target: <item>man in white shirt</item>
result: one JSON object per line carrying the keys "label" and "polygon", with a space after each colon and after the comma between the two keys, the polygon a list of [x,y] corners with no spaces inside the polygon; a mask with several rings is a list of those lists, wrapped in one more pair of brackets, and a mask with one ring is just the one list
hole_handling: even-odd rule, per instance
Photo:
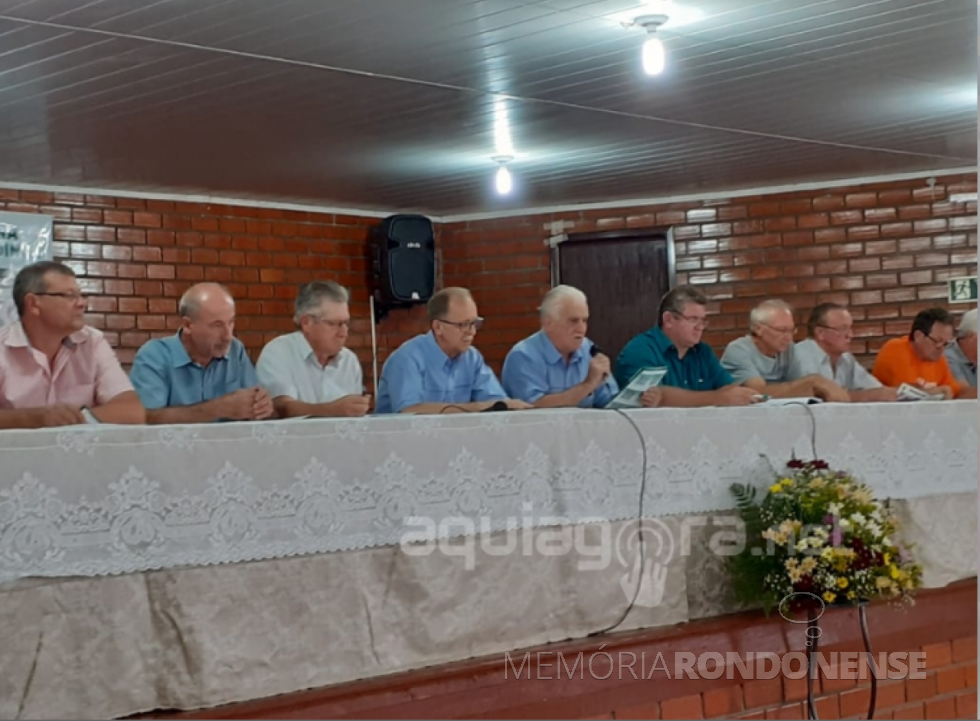
{"label": "man in white shirt", "polygon": [[829,302],[817,305],[812,311],[807,324],[808,338],[796,344],[795,353],[800,373],[821,375],[847,390],[852,402],[897,401],[897,389],[885,386],[861,365],[849,351],[853,330],[853,318],[845,306]]}
{"label": "man in white shirt", "polygon": [[363,417],[368,411],[371,398],[363,393],[362,369],[356,355],[345,346],[350,324],[349,295],[345,288],[332,281],[314,281],[302,287],[296,297],[294,319],[299,331],[272,340],[264,348],[256,365],[260,382],[272,395],[275,408],[280,417],[312,416],[325,417]]}
{"label": "man in white shirt", "polygon": [[784,301],[773,299],[760,303],[750,314],[750,335],[732,341],[727,347],[721,359],[721,364],[733,377],[736,383],[742,384],[775,398],[815,397],[834,402],[850,402],[849,394],[834,382],[818,374],[805,374],[800,368],[793,341],[796,330],[793,309]]}

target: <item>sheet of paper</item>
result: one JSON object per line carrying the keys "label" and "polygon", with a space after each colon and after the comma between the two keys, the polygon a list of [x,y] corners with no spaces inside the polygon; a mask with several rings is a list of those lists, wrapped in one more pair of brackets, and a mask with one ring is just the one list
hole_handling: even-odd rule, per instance
{"label": "sheet of paper", "polygon": [[643,393],[650,388],[659,385],[667,372],[667,368],[655,367],[640,369],[621,392],[606,405],[606,409],[615,409],[638,408],[642,406],[640,400]]}

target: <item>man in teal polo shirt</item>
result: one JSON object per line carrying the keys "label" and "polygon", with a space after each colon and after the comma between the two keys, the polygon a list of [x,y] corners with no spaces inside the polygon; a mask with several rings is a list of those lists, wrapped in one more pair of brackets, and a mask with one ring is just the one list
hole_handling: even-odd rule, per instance
{"label": "man in teal polo shirt", "polygon": [[271,417],[274,411],[270,395],[259,384],[254,367],[241,342],[234,337],[235,302],[225,288],[215,283],[202,283],[190,288],[181,299],[178,311],[181,317],[181,328],[175,336],[148,341],[138,350],[129,377],[146,409],[148,423],[164,424],[209,422],[224,420],[259,420]]}
{"label": "man in teal polo shirt", "polygon": [[624,347],[617,360],[614,375],[620,387],[625,387],[638,371],[647,367],[666,367],[667,372],[662,381],[661,406],[688,407],[748,405],[761,399],[756,390],[735,383],[732,377],[721,365],[714,352],[701,338],[708,323],[706,313],[707,298],[692,286],[678,286],[667,293],[660,302],[657,326],[635,337]]}

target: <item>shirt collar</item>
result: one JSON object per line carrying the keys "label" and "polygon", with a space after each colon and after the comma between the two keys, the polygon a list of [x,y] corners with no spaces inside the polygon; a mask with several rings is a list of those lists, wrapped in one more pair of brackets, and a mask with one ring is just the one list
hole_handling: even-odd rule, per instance
{"label": "shirt collar", "polygon": [[[323,368],[314,350],[301,330],[295,332],[297,348],[302,358],[307,362],[311,361],[315,364],[317,368]],[[343,349],[331,358],[325,366],[337,368]]]}
{"label": "shirt collar", "polygon": [[[182,330],[178,330],[176,334],[168,339],[171,350],[172,363],[174,368],[180,368],[189,365],[200,365],[191,359],[181,339]],[[227,353],[225,356],[212,358],[212,362],[226,360],[228,356]],[[233,339],[232,345],[235,343]]]}
{"label": "shirt collar", "polygon": [[[671,339],[665,334],[662,328],[658,325],[653,328],[648,332],[654,345],[664,352],[669,349],[674,349],[675,353],[678,353],[678,349]],[[698,346],[695,346],[688,350],[688,353],[695,350]]]}
{"label": "shirt collar", "polygon": [[[24,329],[21,320],[11,325],[11,329],[3,343],[9,347],[31,348],[32,347]],[[62,344],[68,348],[72,348],[87,341],[89,337],[84,328],[71,334],[63,339]]]}
{"label": "shirt collar", "polygon": [[434,363],[441,364],[445,367],[464,357],[466,353],[462,354],[455,359],[451,359],[441,348],[438,344],[431,330],[422,337],[422,349],[423,353],[426,357],[426,359]]}
{"label": "shirt collar", "polygon": [[[535,336],[535,342],[546,363],[550,365],[557,365],[565,362],[564,355],[559,352],[550,339],[544,331],[539,331]],[[575,363],[579,361],[587,355],[592,344],[588,339],[585,339],[582,344],[572,355],[569,363]]]}

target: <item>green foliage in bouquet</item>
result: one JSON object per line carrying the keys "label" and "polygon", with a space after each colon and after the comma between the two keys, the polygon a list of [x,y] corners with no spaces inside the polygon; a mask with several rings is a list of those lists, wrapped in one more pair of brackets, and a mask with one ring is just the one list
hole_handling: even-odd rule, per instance
{"label": "green foliage in bouquet", "polygon": [[734,484],[731,488],[745,526],[746,544],[740,553],[727,557],[735,595],[739,601],[762,605],[767,614],[791,593],[812,593],[828,604],[852,604],[881,598],[911,602],[911,593],[921,585],[921,566],[915,563],[908,548],[896,539],[897,519],[874,498],[869,488],[845,472],[831,470],[826,462],[818,460],[806,462],[794,459],[787,464],[786,473],[775,480],[759,503],[755,487]]}

